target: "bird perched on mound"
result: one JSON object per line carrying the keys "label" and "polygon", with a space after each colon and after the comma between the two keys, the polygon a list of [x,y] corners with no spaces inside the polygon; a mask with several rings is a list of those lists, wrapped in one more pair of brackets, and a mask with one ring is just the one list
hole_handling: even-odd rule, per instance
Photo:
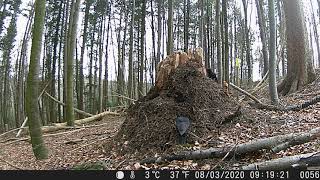
{"label": "bird perched on mound", "polygon": [[178,117],[177,116],[176,123],[176,127],[178,131],[178,143],[181,144],[186,144],[187,134],[188,133],[186,133],[191,123],[189,119],[190,118],[184,117],[180,117],[182,116]]}

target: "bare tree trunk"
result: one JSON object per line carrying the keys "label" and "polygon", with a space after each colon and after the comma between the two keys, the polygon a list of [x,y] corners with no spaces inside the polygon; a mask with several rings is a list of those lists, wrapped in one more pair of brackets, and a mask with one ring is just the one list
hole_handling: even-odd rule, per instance
{"label": "bare tree trunk", "polygon": [[16,95],[17,93],[17,98],[16,103],[17,101],[16,114],[16,126],[18,127],[20,126],[23,119],[25,119],[25,105],[24,101],[25,97],[25,93],[24,88],[25,90],[25,85],[24,81],[26,64],[27,55],[28,43],[31,37],[32,24],[32,20],[34,16],[34,7],[30,12],[27,24],[22,42],[22,46],[21,51],[19,55],[19,61],[20,61],[18,69],[17,82],[17,90]]}
{"label": "bare tree trunk", "polygon": [[169,2],[168,0],[168,20],[167,24],[168,30],[168,34],[167,49],[167,53],[168,55],[172,54],[173,50],[173,6],[174,0],[170,0]]}
{"label": "bare tree trunk", "polygon": [[288,70],[287,75],[283,81],[278,87],[279,92],[280,92],[284,95],[294,92],[300,89],[305,85],[311,82],[316,78],[313,72],[313,68],[308,60],[307,56],[308,52],[306,45],[306,39],[304,19],[301,2],[298,0],[284,0],[284,7],[286,18],[286,29],[287,49],[288,63],[287,61]]}
{"label": "bare tree trunk", "polygon": [[270,35],[269,46],[269,88],[271,99],[271,101],[273,105],[277,105],[279,102],[277,90],[276,70],[276,34],[275,15],[275,9],[274,0],[268,0],[269,12]]}
{"label": "bare tree trunk", "polygon": [[[84,19],[84,23],[82,39],[82,44],[80,52],[79,72],[79,98],[78,107],[80,110],[84,110],[84,76],[83,67],[84,53],[86,45],[88,35],[87,32],[88,26],[89,12],[92,2],[91,0],[87,0],[86,3]],[[80,120],[81,119],[84,117],[83,115],[79,115]]]}
{"label": "bare tree trunk", "polygon": [[33,34],[30,60],[28,77],[27,81],[26,98],[26,111],[29,121],[28,121],[31,140],[32,145],[34,154],[37,159],[46,159],[48,156],[48,152],[46,147],[42,138],[42,133],[41,128],[39,111],[38,104],[38,97],[39,81],[38,77],[40,62],[41,47],[43,30],[44,29],[45,7],[45,0],[35,0],[35,17],[33,29]]}
{"label": "bare tree trunk", "polygon": [[[145,66],[144,62],[145,56],[145,47],[144,49],[145,41],[145,25],[146,19],[145,21],[146,15],[146,0],[143,0],[142,3],[142,15],[141,28],[140,45],[140,52],[141,50],[140,59],[140,68],[139,66],[140,72],[139,78],[138,93],[140,99],[143,95],[144,70]],[[170,45],[168,45],[169,50],[170,49]],[[172,35],[171,33],[171,37],[172,39]],[[168,1],[170,2],[174,1],[172,0],[173,1]]]}
{"label": "bare tree trunk", "polygon": [[320,51],[319,38],[317,26],[315,18],[315,14],[313,8],[312,0],[310,0],[310,3],[311,7],[310,7],[312,14],[312,19],[314,34],[315,41],[317,50],[318,66],[319,68],[320,64]]}
{"label": "bare tree trunk", "polygon": [[221,54],[220,37],[220,0],[216,0],[216,15],[215,19],[216,23],[216,39],[217,55],[217,60],[218,78],[220,83],[222,83],[223,79],[222,69]]}
{"label": "bare tree trunk", "polygon": [[187,52],[189,47],[188,43],[189,41],[189,27],[190,5],[190,0],[184,0],[184,51]]}
{"label": "bare tree trunk", "polygon": [[224,79],[228,84],[230,80],[229,73],[229,46],[228,25],[228,16],[227,12],[228,0],[223,0],[222,3],[222,12],[224,13],[223,17],[224,23],[224,41],[225,45],[224,56]]}
{"label": "bare tree trunk", "polygon": [[248,4],[247,0],[242,0],[244,9],[245,17],[245,22],[244,26],[245,30],[245,36],[246,52],[246,58],[248,73],[247,71],[248,76],[247,78],[248,82],[248,86],[250,87],[252,83],[252,74],[251,63],[250,54],[251,50],[250,43],[249,35],[248,20]]}
{"label": "bare tree trunk", "polygon": [[109,66],[108,65],[108,58],[109,52],[108,54],[109,40],[109,34],[111,22],[111,4],[110,2],[108,18],[107,35],[106,45],[105,47],[106,51],[105,58],[105,72],[103,93],[104,99],[103,98],[104,104],[104,109],[106,109],[108,105],[108,92],[109,86],[108,75],[109,77],[108,70]]}
{"label": "bare tree trunk", "polygon": [[67,54],[67,70],[66,87],[67,85],[66,92],[66,118],[68,126],[73,126],[74,124],[74,119],[73,98],[73,72],[74,52],[76,43],[75,43],[77,31],[77,28],[79,13],[80,0],[75,0],[77,1],[73,1],[70,16],[68,32],[68,38],[67,36],[68,41]]}
{"label": "bare tree trunk", "polygon": [[263,65],[263,72],[262,76],[264,76],[267,72],[269,68],[269,61],[268,56],[267,43],[265,29],[266,25],[265,23],[265,19],[263,5],[263,1],[255,0],[257,10],[258,18],[259,28],[260,32],[260,36],[262,44],[262,48],[263,60],[264,64]]}
{"label": "bare tree trunk", "polygon": [[[161,46],[162,42],[161,44],[162,32],[162,9],[163,3],[162,5],[162,0],[158,0],[157,8],[158,8],[157,10],[158,16],[157,20],[158,26],[157,48],[157,56],[155,66],[157,67],[159,63],[161,60]],[[156,72],[156,77],[157,75],[157,70]]]}

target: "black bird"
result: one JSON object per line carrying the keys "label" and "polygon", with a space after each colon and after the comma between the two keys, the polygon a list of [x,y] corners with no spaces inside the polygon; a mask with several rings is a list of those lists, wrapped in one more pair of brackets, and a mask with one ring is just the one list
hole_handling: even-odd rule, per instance
{"label": "black bird", "polygon": [[206,68],[207,76],[212,79],[216,81],[215,82],[219,83],[218,82],[218,79],[216,74],[209,68]]}
{"label": "black bird", "polygon": [[189,118],[180,116],[181,117],[177,117],[176,122],[176,126],[178,133],[178,143],[181,144],[186,144],[187,134],[188,133],[186,133],[190,125],[190,121]]}

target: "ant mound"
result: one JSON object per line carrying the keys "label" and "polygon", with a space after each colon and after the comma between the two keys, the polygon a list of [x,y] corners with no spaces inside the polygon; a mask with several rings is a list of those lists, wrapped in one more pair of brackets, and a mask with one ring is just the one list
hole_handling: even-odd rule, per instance
{"label": "ant mound", "polygon": [[147,95],[139,100],[128,108],[126,118],[121,128],[115,137],[114,142],[121,146],[121,151],[130,152],[149,152],[154,150],[159,151],[165,151],[177,144],[177,137],[178,133],[176,127],[176,118],[180,116],[189,117],[191,124],[188,130],[187,143],[193,143],[200,139],[206,139],[215,132],[217,132],[218,128],[226,121],[230,120],[238,110],[237,102],[227,95],[221,86],[213,80],[202,75],[194,66],[188,63],[178,67],[175,71],[171,72],[169,77],[163,88],[159,91],[155,86],[150,90]]}

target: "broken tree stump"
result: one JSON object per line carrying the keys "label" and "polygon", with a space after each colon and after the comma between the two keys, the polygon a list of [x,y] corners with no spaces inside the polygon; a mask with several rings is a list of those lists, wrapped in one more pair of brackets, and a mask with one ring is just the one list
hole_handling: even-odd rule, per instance
{"label": "broken tree stump", "polygon": [[179,51],[180,52],[175,52],[167,57],[162,61],[158,64],[157,69],[156,85],[157,91],[161,91],[165,86],[167,82],[169,79],[171,73],[175,71],[178,67],[184,65],[188,63],[195,67],[203,76],[206,76],[206,70],[204,66],[203,59],[203,50],[200,48],[198,48],[194,51],[188,51],[188,53]]}

